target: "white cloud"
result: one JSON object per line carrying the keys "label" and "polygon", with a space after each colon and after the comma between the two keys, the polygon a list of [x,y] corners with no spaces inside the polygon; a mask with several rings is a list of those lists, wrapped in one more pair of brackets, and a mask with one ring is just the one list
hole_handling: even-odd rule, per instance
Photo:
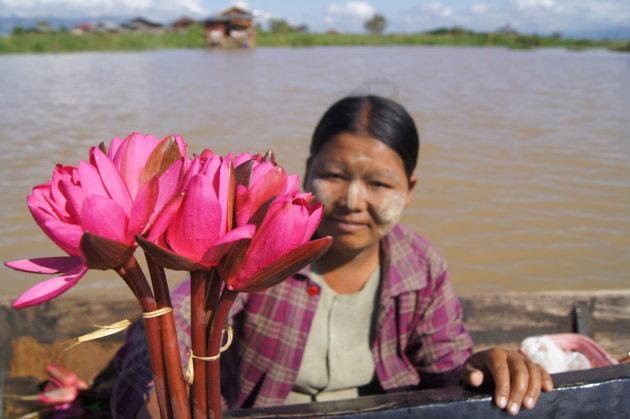
{"label": "white cloud", "polygon": [[450,27],[459,25],[478,31],[491,31],[508,23],[521,32],[546,34],[556,31],[567,33],[614,27],[630,27],[630,1],[626,0],[505,0],[500,2],[484,0],[456,8],[455,2],[443,1],[423,1],[413,8],[400,11],[397,15],[387,15],[391,30],[414,32],[434,29],[438,27]]}
{"label": "white cloud", "polygon": [[432,2],[419,7],[427,12],[431,13],[435,15],[443,17],[447,17],[452,15],[452,9],[448,7],[440,2]]}
{"label": "white cloud", "polygon": [[[520,32],[544,34],[558,31],[565,33],[615,27],[630,28],[630,0],[473,0],[469,2],[445,0],[416,0],[412,8],[405,8],[396,0],[380,3],[378,12],[385,14],[388,30],[414,32],[434,29],[440,27],[462,26],[479,31],[490,31],[508,23]],[[277,6],[273,13],[255,8],[256,1],[206,0],[0,0],[0,16],[77,18],[106,16],[121,17],[141,16],[166,23],[182,16],[200,18],[224,10],[230,3],[245,6],[256,16],[256,20],[264,24],[271,18],[286,19],[290,22],[300,24],[304,23],[316,30],[336,29],[345,32],[362,32],[364,23],[376,13],[375,7],[369,1],[321,0],[300,4],[300,8]]]}
{"label": "white cloud", "polygon": [[230,7],[238,7],[248,11],[254,16],[254,20],[259,23],[263,26],[267,25],[269,20],[275,18],[274,14],[268,11],[257,9],[251,7],[248,2],[244,1],[232,1],[229,6],[224,8],[216,12],[220,12]]}
{"label": "white cloud", "polygon": [[254,16],[254,19],[262,24],[266,23],[268,21],[273,18],[274,18],[274,14],[270,12],[262,10],[256,9],[252,10],[252,12]]}
{"label": "white cloud", "polygon": [[514,21],[519,29],[539,32],[566,31],[586,30],[599,27],[604,28],[614,26],[630,26],[630,2],[621,0],[512,0],[506,9],[508,13],[515,17]]}
{"label": "white cloud", "polygon": [[475,4],[471,7],[471,11],[476,14],[482,14],[487,13],[490,9],[490,7],[486,4]]}
{"label": "white cloud", "polygon": [[405,10],[401,16],[402,25],[404,25],[406,31],[415,32],[434,29],[440,27],[446,27],[463,25],[466,21],[465,16],[442,2],[436,1],[431,2],[425,2],[410,10]]}
{"label": "white cloud", "polygon": [[338,26],[335,29],[346,31],[355,31],[363,28],[363,23],[373,17],[376,12],[375,8],[367,2],[355,1],[349,1],[344,4],[340,4],[333,3],[328,5],[325,11],[324,21],[332,27]]}
{"label": "white cloud", "polygon": [[234,6],[240,8],[240,9],[251,10],[250,6],[249,5],[246,1],[233,1],[230,6]]}
{"label": "white cloud", "polygon": [[201,4],[201,0],[92,0],[88,1],[82,0],[0,0],[0,16],[20,16],[24,17],[35,16],[70,17],[99,16],[105,15],[114,16],[125,16],[140,15],[150,18],[171,20],[183,15],[200,16],[208,13]]}
{"label": "white cloud", "polygon": [[517,3],[518,7],[526,9],[527,8],[549,8],[554,6],[556,1],[552,0],[516,0],[516,5]]}

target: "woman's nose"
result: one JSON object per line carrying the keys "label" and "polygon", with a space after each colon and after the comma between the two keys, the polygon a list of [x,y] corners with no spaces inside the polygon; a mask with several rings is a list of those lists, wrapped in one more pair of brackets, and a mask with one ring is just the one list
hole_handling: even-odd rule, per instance
{"label": "woman's nose", "polygon": [[354,180],[349,183],[344,195],[345,201],[345,205],[348,209],[353,210],[362,210],[366,208],[367,202],[367,191],[365,187],[359,180]]}

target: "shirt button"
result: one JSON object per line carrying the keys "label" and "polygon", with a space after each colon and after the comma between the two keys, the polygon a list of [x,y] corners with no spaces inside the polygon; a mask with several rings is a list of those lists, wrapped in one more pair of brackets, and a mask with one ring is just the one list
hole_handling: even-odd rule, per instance
{"label": "shirt button", "polygon": [[311,285],[308,289],[308,294],[311,296],[315,296],[319,294],[319,288],[315,285]]}

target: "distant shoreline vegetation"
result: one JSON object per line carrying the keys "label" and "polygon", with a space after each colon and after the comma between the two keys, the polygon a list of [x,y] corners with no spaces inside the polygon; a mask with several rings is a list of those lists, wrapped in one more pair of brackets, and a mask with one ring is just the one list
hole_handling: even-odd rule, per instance
{"label": "distant shoreline vegetation", "polygon": [[[530,35],[515,33],[482,33],[455,27],[456,28],[442,28],[426,32],[411,34],[382,34],[372,33],[362,34],[314,33],[290,30],[280,32],[257,30],[255,40],[256,46],[289,47],[341,46],[392,46],[396,45],[506,47],[516,49],[529,49],[545,47],[566,48],[570,50],[581,50],[593,48],[604,48],[615,51],[630,52],[630,41],[579,39],[564,39],[559,33],[550,36]],[[186,31],[167,31],[156,33],[92,33],[77,35],[63,29],[53,32],[35,32],[15,30],[11,35],[0,37],[0,53],[35,53],[97,51],[123,51],[186,48],[203,48],[207,46],[203,28],[199,25],[195,24],[187,27]]]}

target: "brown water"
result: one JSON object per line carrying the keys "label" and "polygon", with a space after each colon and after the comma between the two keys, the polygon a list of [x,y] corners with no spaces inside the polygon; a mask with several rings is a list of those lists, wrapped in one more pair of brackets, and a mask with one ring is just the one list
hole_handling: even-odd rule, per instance
{"label": "brown water", "polygon": [[[292,172],[301,173],[311,130],[326,107],[341,96],[353,92],[369,92],[393,97],[405,105],[419,124],[422,146],[415,200],[403,221],[437,245],[449,260],[450,273],[458,291],[628,288],[630,279],[630,55],[603,51],[569,52],[562,50],[513,51],[498,49],[409,47],[343,47],[298,49],[262,48],[252,51],[179,50],[148,52],[17,55],[0,56],[0,113],[1,251],[2,261],[60,254],[33,222],[24,201],[32,186],[47,181],[56,162],[75,165],[93,144],[135,131],[163,136],[180,133],[196,153],[206,146],[220,153],[275,149],[280,162]],[[113,273],[90,272],[71,293],[115,293],[123,287]],[[2,267],[1,295],[18,295],[39,278]]]}

